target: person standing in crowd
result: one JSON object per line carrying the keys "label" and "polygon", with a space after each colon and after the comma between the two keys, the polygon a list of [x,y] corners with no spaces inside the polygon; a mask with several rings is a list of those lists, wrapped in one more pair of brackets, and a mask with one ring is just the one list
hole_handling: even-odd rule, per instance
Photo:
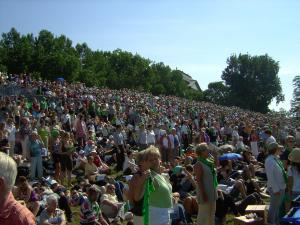
{"label": "person standing in crowd", "polygon": [[14,154],[15,141],[16,137],[15,139],[16,132],[16,128],[14,124],[12,119],[8,117],[6,125],[6,129],[8,133],[8,140],[10,148],[9,153],[10,156],[12,157]]}
{"label": "person standing in crowd", "polygon": [[84,120],[84,116],[81,114],[79,114],[77,119],[75,121],[74,127],[76,139],[79,146],[83,148],[87,138],[87,129],[86,124]]}
{"label": "person standing in crowd", "polygon": [[[153,146],[151,146],[145,150],[145,160],[149,165],[150,170],[150,174],[148,179],[145,183],[145,189],[143,206],[144,212],[149,206],[149,218],[145,218],[147,217],[147,212],[144,213],[144,222],[149,219],[149,225],[170,225],[170,212],[173,207],[172,202],[172,187],[169,181],[162,175],[161,176],[160,165],[161,161],[159,149]],[[152,186],[152,191],[150,187],[148,186]]]}
{"label": "person standing in crowd", "polygon": [[285,171],[282,163],[278,157],[280,153],[280,149],[282,146],[275,142],[272,142],[267,146],[269,155],[265,161],[265,169],[267,177],[267,186],[271,195],[269,212],[268,215],[268,222],[273,225],[280,225],[280,220],[279,213],[281,204],[282,204],[285,192],[287,180],[287,175]]}
{"label": "person standing in crowd", "polygon": [[36,131],[33,131],[30,136],[28,147],[30,153],[31,159],[31,165],[30,170],[31,176],[31,180],[34,180],[38,178],[40,180],[42,179],[43,175],[42,157],[42,153],[43,143],[38,134]]}
{"label": "person standing in crowd", "polygon": [[171,139],[171,144],[173,159],[177,156],[179,156],[179,151],[180,145],[179,138],[176,132],[176,128],[172,128],[171,133],[170,135],[169,133],[170,141]]}
{"label": "person standing in crowd", "polygon": [[214,161],[211,161],[210,157],[208,145],[205,143],[200,143],[196,148],[196,153],[198,158],[197,162],[194,166],[194,170],[196,179],[196,187],[197,195],[198,209],[197,224],[210,225],[214,225],[215,223],[216,202],[217,198],[217,179],[216,170],[214,165]]}
{"label": "person standing in crowd", "polygon": [[60,180],[61,174],[61,166],[60,162],[61,162],[60,156],[61,156],[60,154],[62,142],[59,131],[55,131],[57,132],[52,132],[50,144],[50,150],[53,162],[54,162],[55,170],[54,178],[57,180]]}
{"label": "person standing in crowd", "polygon": [[250,134],[250,143],[252,155],[253,155],[256,159],[259,153],[258,148],[259,136],[257,135],[255,127],[253,127]]}
{"label": "person standing in crowd", "polygon": [[143,218],[143,204],[144,198],[145,184],[146,180],[150,177],[150,169],[149,165],[147,161],[145,161],[145,150],[142,151],[137,154],[137,163],[139,166],[138,170],[133,176],[129,183],[129,187],[128,198],[132,205],[132,210],[131,210],[134,215],[134,225],[144,225]]}
{"label": "person standing in crowd", "polygon": [[4,153],[0,152],[0,224],[11,225],[35,225],[35,217],[27,208],[16,201],[11,191],[14,185],[16,179],[17,173],[17,166],[14,160],[10,157]]}
{"label": "person standing in crowd", "polygon": [[62,138],[61,153],[60,151],[61,157],[60,155],[61,165],[61,184],[64,184],[64,179],[67,178],[68,186],[71,186],[71,176],[73,165],[72,158],[72,154],[74,150],[74,144],[71,138],[69,133],[63,133]]}
{"label": "person standing in crowd", "polygon": [[148,141],[147,137],[148,133],[146,129],[145,130],[145,125],[143,124],[141,125],[140,125],[138,134],[137,143],[142,150],[147,148],[148,144],[148,142],[146,141]]}
{"label": "person standing in crowd", "polygon": [[272,131],[268,129],[268,130],[265,131],[265,133],[267,136],[265,143],[266,145],[267,146],[272,143],[277,143],[275,138],[272,134]]}
{"label": "person standing in crowd", "polygon": [[289,155],[292,151],[295,145],[295,138],[293,136],[289,135],[285,140],[285,147],[283,152],[280,156],[280,160],[281,159],[284,165],[284,168],[287,169],[289,164],[290,164],[288,157]]}
{"label": "person standing in crowd", "polygon": [[123,165],[125,158],[125,148],[124,137],[122,133],[122,129],[121,125],[117,125],[116,128],[117,129],[115,134],[114,136],[114,140],[117,150],[116,156],[117,160],[116,170],[119,171],[121,171],[123,169]]}
{"label": "person standing in crowd", "polygon": [[58,201],[56,197],[57,196],[51,195],[49,196],[48,196],[46,200],[47,202],[47,207],[41,212],[38,225],[53,225],[51,224],[60,225],[67,225],[66,220],[64,212],[62,210],[58,208]]}
{"label": "person standing in crowd", "polygon": [[160,153],[162,158],[162,162],[169,162],[169,161],[171,157],[171,142],[170,138],[167,133],[166,130],[162,130],[161,133],[160,142],[159,140],[160,146]]}
{"label": "person standing in crowd", "polygon": [[40,122],[41,124],[38,130],[38,133],[41,138],[41,141],[42,139],[44,145],[47,150],[49,149],[49,139],[50,133],[49,129],[46,125],[44,120],[43,120]]}
{"label": "person standing in crowd", "polygon": [[185,120],[181,127],[182,141],[184,149],[186,149],[188,146],[189,145],[188,136],[189,129],[188,122],[189,121]]}
{"label": "person standing in crowd", "polygon": [[290,196],[290,200],[292,200],[299,196],[300,196],[300,148],[294,148],[289,155],[288,158],[291,163],[291,164],[288,168],[288,195]]}
{"label": "person standing in crowd", "polygon": [[156,144],[156,140],[154,131],[152,125],[148,125],[147,134],[147,140],[148,146],[154,145],[153,146]]}

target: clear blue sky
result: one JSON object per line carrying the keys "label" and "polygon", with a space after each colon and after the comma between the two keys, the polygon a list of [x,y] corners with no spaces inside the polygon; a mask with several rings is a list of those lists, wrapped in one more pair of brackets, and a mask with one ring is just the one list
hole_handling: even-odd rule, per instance
{"label": "clear blue sky", "polygon": [[295,75],[300,75],[300,0],[294,0],[199,0],[195,1],[177,0],[82,0],[0,0],[0,32],[8,32],[12,26],[23,34],[28,33],[36,34],[42,29],[47,29],[57,35],[64,34],[75,42],[86,42],[92,49],[113,50],[118,48],[136,53],[157,62],[161,61],[175,69],[181,69],[198,81],[202,89],[206,89],[209,82],[220,80],[221,74],[226,65],[226,59],[233,53],[248,53],[254,55],[267,53],[276,60],[280,62],[280,70],[279,74],[286,100],[277,107],[273,102],[270,108],[277,109],[281,107],[289,109],[292,96],[292,80]]}

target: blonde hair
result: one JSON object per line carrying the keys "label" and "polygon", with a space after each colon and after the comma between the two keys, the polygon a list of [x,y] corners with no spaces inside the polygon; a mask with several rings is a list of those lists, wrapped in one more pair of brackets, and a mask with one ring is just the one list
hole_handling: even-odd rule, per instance
{"label": "blonde hair", "polygon": [[4,177],[6,183],[7,189],[7,191],[11,191],[15,183],[16,178],[17,174],[17,166],[15,161],[11,157],[4,153],[0,152],[0,177]]}
{"label": "blonde hair", "polygon": [[196,154],[199,156],[202,152],[210,150],[209,149],[207,143],[201,143],[197,145],[196,148]]}
{"label": "blonde hair", "polygon": [[161,157],[161,156],[160,152],[158,148],[152,145],[151,146],[144,150],[143,156],[142,156],[145,161],[146,161],[150,158],[149,157],[154,155],[160,157]]}

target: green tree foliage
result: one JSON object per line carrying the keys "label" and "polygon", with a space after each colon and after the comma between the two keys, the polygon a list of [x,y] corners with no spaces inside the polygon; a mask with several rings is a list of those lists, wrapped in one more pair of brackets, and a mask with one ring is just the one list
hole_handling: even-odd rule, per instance
{"label": "green tree foliage", "polygon": [[278,103],[284,100],[284,96],[282,94],[281,84],[278,75],[279,67],[279,63],[275,61],[267,55],[255,56],[251,56],[248,54],[241,54],[237,56],[235,55],[230,56],[227,60],[227,66],[222,74],[222,78],[225,82],[225,85],[230,89],[229,98],[229,104],[238,106],[242,108],[265,113],[269,110],[268,107],[274,97]]}
{"label": "green tree foliage", "polygon": [[295,76],[293,80],[293,84],[294,88],[293,93],[293,98],[291,102],[291,113],[294,113],[299,112],[300,106],[300,76],[298,75],[299,76]]}
{"label": "green tree foliage", "polygon": [[203,92],[204,98],[205,101],[212,102],[216,104],[225,105],[227,105],[229,100],[229,91],[230,91],[228,87],[224,85],[225,84],[221,81],[217,82],[215,82],[209,83],[208,88],[208,89]]}
{"label": "green tree foliage", "polygon": [[57,37],[47,30],[41,30],[36,38],[31,34],[25,35],[21,35],[13,28],[7,33],[3,33],[0,42],[0,69],[9,73],[31,73],[38,77],[45,79],[53,80],[59,77],[63,77],[68,81],[78,81],[86,83],[87,86],[108,87],[114,89],[126,88],[135,89],[142,91],[151,92],[156,95],[173,95],[188,98],[192,100],[202,100],[202,91],[198,91],[191,89],[182,77],[182,71],[174,70],[162,63],[156,63],[135,54],[118,49],[112,52],[104,51],[92,51],[86,43],[77,44],[73,48],[72,41],[63,35]]}

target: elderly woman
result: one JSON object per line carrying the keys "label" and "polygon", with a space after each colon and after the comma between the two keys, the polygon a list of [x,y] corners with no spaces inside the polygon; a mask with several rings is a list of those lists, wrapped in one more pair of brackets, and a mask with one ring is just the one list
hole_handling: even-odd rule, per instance
{"label": "elderly woman", "polygon": [[39,222],[38,224],[41,225],[65,225],[66,223],[64,212],[58,208],[58,201],[56,197],[57,196],[51,195],[47,197],[47,207],[41,212]]}

